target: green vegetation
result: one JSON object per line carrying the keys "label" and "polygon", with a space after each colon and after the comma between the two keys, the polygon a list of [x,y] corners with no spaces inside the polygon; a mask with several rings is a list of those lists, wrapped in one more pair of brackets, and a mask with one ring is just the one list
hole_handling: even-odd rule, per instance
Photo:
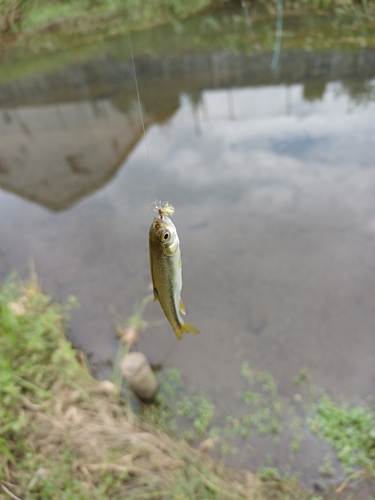
{"label": "green vegetation", "polygon": [[[26,53],[48,53],[75,48],[81,51],[84,45],[102,44],[104,40],[170,23],[173,42],[168,38],[163,44],[165,51],[186,50],[213,50],[217,49],[250,51],[273,50],[275,39],[275,17],[277,13],[277,0],[188,0],[150,0],[146,2],[138,0],[0,0],[0,47],[3,57],[13,58]],[[343,45],[348,46],[373,46],[375,37],[375,0],[284,0],[281,49],[296,48],[312,49]],[[151,53],[160,50],[157,32],[153,32],[153,40],[145,50]],[[295,19],[297,15],[303,19],[299,29],[295,27]],[[206,14],[197,20],[196,14]],[[182,21],[190,17],[191,24]],[[218,10],[218,15],[212,13]]]}
{"label": "green vegetation", "polygon": [[262,467],[262,468],[258,470],[258,475],[261,480],[266,481],[270,481],[279,480],[280,478],[280,472],[277,468],[271,467]]}
{"label": "green vegetation", "polygon": [[[2,33],[42,29],[57,30],[70,23],[77,23],[78,28],[89,30],[91,22],[96,23],[99,18],[116,25],[116,18],[120,15],[129,17],[129,27],[138,27],[146,25],[153,25],[173,21],[180,20],[208,9],[216,9],[230,0],[190,0],[186,2],[179,0],[150,0],[146,3],[139,0],[58,0],[51,1],[41,0],[0,0],[0,9],[2,16]],[[283,5],[284,12],[288,13],[292,12],[321,11],[331,12],[344,16],[371,18],[374,14],[375,8],[373,0],[284,0]],[[241,5],[246,15],[277,15],[277,0],[268,0],[260,1],[248,0],[243,3],[236,1],[229,2],[233,5]]]}
{"label": "green vegetation", "polygon": [[332,461],[332,457],[329,453],[324,458],[321,466],[319,469],[319,474],[322,476],[328,477],[332,477],[336,474],[336,470],[333,465]]}
{"label": "green vegetation", "polygon": [[[89,30],[92,23],[97,23],[98,19],[116,24],[116,17],[120,15],[124,17],[129,17],[129,26],[142,25],[152,25],[177,19],[181,19],[205,9],[212,4],[212,0],[189,0],[189,2],[183,2],[179,0],[150,0],[146,3],[139,0],[58,0],[51,1],[40,0],[0,0],[0,7],[3,17],[2,32],[14,32],[40,29],[49,30],[58,30],[69,25],[69,29],[75,23],[78,28]],[[215,1],[219,6],[221,2]]]}
{"label": "green vegetation", "polygon": [[[348,403],[338,404],[332,401],[328,396],[324,396],[317,403],[315,416],[308,419],[308,423],[313,433],[317,434],[319,438],[328,442],[336,452],[338,458],[345,467],[345,472],[349,474],[353,473],[355,468],[363,468],[374,476],[375,470],[375,413],[372,408],[356,406],[351,407]],[[327,463],[323,465],[327,467],[331,463]]]}
{"label": "green vegetation", "polygon": [[302,419],[283,397],[279,395],[276,382],[270,373],[252,370],[248,363],[243,363],[241,371],[245,384],[244,390],[238,393],[239,407],[235,414],[219,402],[215,403],[211,397],[201,391],[197,392],[190,388],[185,387],[180,373],[174,368],[164,370],[159,376],[160,389],[156,399],[156,405],[141,407],[141,417],[176,436],[182,437],[194,444],[200,443],[201,448],[212,450],[221,456],[237,453],[237,441],[250,446],[254,437],[270,438],[274,444],[278,444],[282,435],[289,441],[290,452],[295,453],[299,450],[302,434]]}
{"label": "green vegetation", "polygon": [[[128,35],[130,31],[132,50],[135,58],[146,55],[165,58],[197,53],[221,51],[251,54],[274,51],[276,1],[251,2],[247,0],[247,9],[242,8],[239,2],[200,0],[181,2],[184,10],[169,7],[175,0],[154,0],[148,2],[115,0],[120,10],[108,8],[109,3],[90,0],[43,2],[39,0],[0,0],[0,12],[8,12],[12,5],[17,5],[20,11],[20,20],[14,22],[7,32],[0,35],[0,82],[8,82],[41,73],[62,70],[72,64],[79,64],[100,56],[123,62],[130,60],[130,45]],[[313,11],[309,10],[310,3],[304,0],[298,3],[289,1],[285,4],[281,45],[281,54],[290,50],[323,50],[337,48],[375,47],[375,0],[367,3],[367,15],[360,2],[328,2],[314,3],[316,7]],[[305,98],[312,101],[321,98],[324,92],[324,84],[311,81],[305,84]],[[26,17],[34,11],[36,16],[56,16],[56,20],[35,24],[37,17]],[[67,12],[74,7],[75,14],[57,15],[60,7]],[[213,13],[210,7],[224,6]],[[43,15],[44,5],[48,13]],[[85,9],[90,3],[90,10]],[[200,16],[192,15],[199,12]]]}
{"label": "green vegetation", "polygon": [[[261,483],[251,472],[236,472],[216,463],[208,456],[192,449],[183,441],[174,441],[166,434],[139,418],[120,400],[114,383],[96,381],[89,375],[83,356],[73,349],[64,336],[68,310],[76,305],[72,299],[67,306],[58,305],[39,290],[36,275],[26,285],[18,280],[8,280],[0,291],[0,499],[16,498],[51,499],[126,499],[204,500],[229,498],[267,500],[272,499],[307,500],[312,496],[300,488],[294,479]],[[206,431],[212,415],[212,406],[205,400],[199,399],[198,421],[194,431],[199,435]],[[195,418],[194,409],[187,404],[180,406],[181,414]],[[169,379],[173,384],[180,378],[176,371],[169,371]],[[134,315],[131,325],[141,325],[139,316]]]}
{"label": "green vegetation", "polygon": [[[374,477],[375,441],[375,410],[368,406],[351,406],[347,403],[339,404],[332,401],[328,396],[318,397],[319,392],[314,385],[307,369],[303,367],[294,380],[304,395],[299,394],[297,400],[301,403],[298,410],[280,396],[274,379],[269,373],[252,370],[248,363],[243,363],[241,371],[248,387],[237,395],[244,404],[235,415],[203,393],[195,393],[184,386],[180,373],[172,368],[161,374],[160,379],[161,388],[158,397],[158,405],[141,408],[143,417],[176,436],[182,436],[194,443],[199,443],[203,449],[219,451],[221,456],[237,452],[235,439],[240,438],[243,446],[257,436],[270,436],[276,444],[283,435],[283,441],[289,438],[289,449],[292,454],[297,452],[303,439],[303,431],[310,430],[333,448],[337,460],[343,465],[348,481],[363,476]],[[261,480],[270,482],[287,478],[279,469],[265,465],[256,473]],[[322,477],[334,477],[337,471],[334,466],[334,453],[325,456],[318,471]]]}
{"label": "green vegetation", "polygon": [[[0,303],[0,313],[1,317],[0,330],[0,400],[2,404],[0,408],[0,422],[1,448],[4,455],[12,460],[17,453],[17,441],[13,439],[14,435],[24,431],[31,423],[24,412],[20,411],[24,402],[34,397],[38,398],[38,403],[43,405],[52,395],[53,386],[61,376],[65,383],[71,384],[73,379],[77,375],[79,364],[69,343],[65,342],[61,336],[64,311],[58,304],[50,304],[50,298],[39,293],[34,280],[28,287],[18,287],[13,281],[3,288]],[[0,472],[4,472],[4,464],[0,462]],[[51,370],[49,363],[53,363],[55,370]],[[7,443],[12,443],[15,447],[8,447]]]}
{"label": "green vegetation", "polygon": [[180,20],[198,13],[210,7],[213,3],[217,6],[226,0],[190,0],[186,2],[179,0],[151,0],[144,2],[137,0],[58,0],[51,1],[41,0],[0,0],[0,11],[1,15],[0,30],[0,47],[12,46],[19,47],[24,47],[31,42],[35,51],[53,51],[96,41],[112,36]]}
{"label": "green vegetation", "polygon": [[[72,499],[137,498],[186,499],[214,499],[229,498],[267,500],[307,500],[315,497],[299,487],[296,479],[267,464],[259,469],[257,475],[229,470],[215,462],[207,454],[191,449],[182,437],[199,446],[202,451],[214,450],[222,455],[235,451],[236,439],[247,440],[257,436],[268,436],[275,440],[288,431],[292,448],[298,448],[305,422],[318,437],[330,444],[349,475],[340,492],[353,477],[374,476],[375,440],[375,414],[372,407],[336,403],[324,395],[314,406],[302,405],[304,416],[280,396],[274,378],[268,373],[254,370],[245,362],[241,370],[245,386],[238,396],[243,406],[236,416],[204,393],[185,388],[180,372],[172,368],[159,374],[161,385],[157,404],[142,406],[138,417],[123,399],[113,382],[96,382],[89,374],[83,356],[73,349],[64,334],[69,309],[77,305],[72,298],[65,307],[55,303],[39,289],[35,275],[27,285],[16,279],[7,280],[0,293],[0,500],[8,499],[8,491],[19,497]],[[136,309],[125,328],[116,325],[120,337],[133,346],[138,332],[145,328],[142,313],[148,297]],[[327,454],[319,470],[321,475],[331,477],[336,473],[332,454]],[[308,371],[304,368],[296,379],[302,393],[306,384],[312,384]]]}

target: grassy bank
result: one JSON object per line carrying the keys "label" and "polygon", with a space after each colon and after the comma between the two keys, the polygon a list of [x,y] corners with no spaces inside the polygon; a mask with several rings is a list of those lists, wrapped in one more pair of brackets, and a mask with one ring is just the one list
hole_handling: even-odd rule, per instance
{"label": "grassy bank", "polygon": [[[174,22],[164,26],[157,26],[153,29],[141,30],[132,33],[131,40],[132,52],[136,60],[149,57],[158,58],[166,62],[170,59],[181,58],[186,54],[191,55],[218,52],[231,52],[245,54],[268,53],[271,60],[275,42],[275,18],[271,15],[255,18],[252,13],[252,22],[250,27],[242,10],[221,10],[215,14],[209,12],[182,22]],[[57,71],[62,71],[74,65],[79,65],[94,61],[110,59],[116,61],[120,66],[131,62],[130,44],[128,36],[103,36],[98,32],[64,38],[64,43],[58,34],[41,33],[27,41],[27,36],[21,34],[19,40],[8,46],[6,50],[0,50],[0,83],[13,81]],[[375,22],[362,17],[354,18],[346,16],[330,16],[323,13],[307,14],[297,16],[289,14],[284,16],[281,46],[281,59],[284,52],[297,51],[350,51],[375,46]]]}
{"label": "grassy bank", "polygon": [[204,454],[189,447],[184,440],[175,441],[165,432],[140,419],[119,398],[112,382],[98,382],[90,376],[83,357],[71,347],[64,334],[69,306],[63,307],[41,292],[35,276],[27,283],[11,279],[0,290],[0,498],[67,499],[100,499],[111,498],[203,500],[228,498],[239,499],[310,499],[314,496],[302,490],[294,479],[280,480],[276,477],[265,477],[263,482],[249,471],[236,471],[225,468]]}
{"label": "grassy bank", "polygon": [[[150,0],[146,3],[139,0],[23,0],[0,0],[1,24],[0,30],[2,34],[42,30],[57,31],[74,25],[87,31],[91,28],[98,28],[98,21],[108,21],[113,28],[116,24],[116,18],[121,17],[127,18],[128,27],[135,29],[184,19],[200,12],[219,8],[224,4],[230,4],[234,6],[241,6],[246,15],[277,14],[278,6],[278,0],[246,0],[242,2],[238,0]],[[287,13],[293,12],[322,11],[357,17],[365,16],[369,17],[374,15],[375,4],[374,0],[283,0],[283,10]]]}
{"label": "grassy bank", "polygon": [[[65,336],[69,311],[76,303],[71,299],[65,307],[53,302],[50,297],[42,293],[35,275],[26,283],[11,278],[0,288],[0,499],[16,498],[23,499],[153,499],[206,500],[227,498],[249,500],[320,500],[333,498],[334,494],[330,488],[320,496],[304,490],[295,478],[269,466],[261,468],[257,473],[233,470],[214,460],[205,453],[218,443],[222,445],[222,457],[231,452],[231,440],[237,436],[246,439],[251,431],[259,436],[282,436],[285,425],[278,415],[287,413],[274,380],[267,372],[255,372],[245,363],[242,367],[242,374],[249,388],[239,396],[244,400],[246,412],[242,415],[227,416],[223,425],[217,425],[218,408],[206,394],[180,390],[181,376],[175,369],[167,371],[161,385],[157,405],[143,406],[135,414],[127,397],[119,396],[118,386],[109,381],[96,381],[90,374],[83,355],[72,348]],[[365,478],[372,480],[375,476],[375,412],[371,406],[352,406],[334,401],[314,388],[307,371],[303,370],[294,382],[300,387],[300,399],[306,385],[309,402],[304,420],[292,418],[293,435],[289,445],[291,453],[296,452],[307,428],[335,451],[338,462],[333,462],[334,454],[329,452],[318,471],[322,477],[335,476],[335,463],[341,463],[347,477],[338,490],[343,493],[340,498],[352,498],[348,483]],[[140,313],[131,318],[131,326],[136,327],[142,319]],[[201,445],[198,450],[188,446],[190,440]]]}
{"label": "grassy bank", "polygon": [[[0,51],[12,57],[21,51],[29,53],[48,53],[75,48],[101,41],[108,38],[165,24],[172,23],[177,31],[181,31],[180,21],[201,13],[211,12],[226,5],[235,17],[239,29],[246,28],[248,35],[243,42],[248,47],[256,34],[256,25],[261,21],[274,19],[277,15],[277,0],[191,0],[150,0],[146,3],[139,0],[0,0]],[[345,34],[345,38],[357,39],[360,35],[356,33],[361,23],[361,42],[373,33],[375,14],[375,0],[283,0],[283,17],[299,15],[327,16],[333,19],[333,26],[336,38],[341,36],[337,29],[343,23],[352,27]],[[206,22],[205,30],[212,31],[212,36],[218,35],[219,27],[217,21],[212,18]],[[284,28],[284,42],[291,42],[290,30]],[[227,45],[230,50],[236,42],[236,37],[228,37]],[[273,45],[275,32],[270,33],[270,49]],[[310,46],[313,42],[314,32],[307,37],[311,39]],[[259,40],[255,40],[255,45],[259,44]]]}
{"label": "grassy bank", "polygon": [[221,5],[226,0],[190,0],[186,2],[179,0],[151,0],[144,2],[137,0],[58,0],[51,1],[43,0],[0,0],[0,6],[3,18],[2,27],[2,33],[43,29],[57,30],[70,23],[84,23],[78,25],[85,29],[89,28],[91,21],[95,26],[98,19],[107,20],[113,23],[118,15],[128,18],[129,26],[135,27],[141,25],[151,25],[185,18],[210,7]]}
{"label": "grassy bank", "polygon": [[39,0],[0,0],[1,20],[0,25],[0,48],[24,48],[32,42],[31,49],[35,52],[59,50],[90,43],[109,37],[184,19],[195,15],[201,12],[224,4],[228,0],[190,0],[186,2],[179,0],[150,0],[146,2],[139,0],[57,0],[53,1]]}

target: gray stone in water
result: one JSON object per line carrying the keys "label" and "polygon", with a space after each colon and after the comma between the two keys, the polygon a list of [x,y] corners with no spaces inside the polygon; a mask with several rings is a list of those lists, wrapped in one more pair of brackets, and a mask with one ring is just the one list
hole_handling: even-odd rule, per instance
{"label": "gray stone in water", "polygon": [[155,395],[158,388],[156,378],[147,359],[143,353],[139,352],[132,352],[125,356],[121,364],[121,370],[124,377],[128,383],[132,391],[140,398],[144,400],[151,400]]}

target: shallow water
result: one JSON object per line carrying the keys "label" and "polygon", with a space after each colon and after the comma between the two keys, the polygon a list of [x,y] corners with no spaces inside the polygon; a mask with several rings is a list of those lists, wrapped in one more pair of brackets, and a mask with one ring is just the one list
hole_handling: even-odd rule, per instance
{"label": "shallow water", "polygon": [[[135,58],[151,163],[144,143],[130,60],[118,61],[106,54],[67,69],[0,86],[0,208],[1,212],[0,271],[3,276],[13,268],[23,269],[32,260],[45,288],[63,301],[70,293],[77,297],[82,307],[73,314],[70,339],[89,354],[103,377],[111,373],[106,361],[114,359],[117,343],[113,330],[114,313],[125,319],[139,300],[149,293],[148,230],[153,216],[146,209],[155,198],[171,201],[176,210],[174,221],[180,236],[183,259],[183,297],[187,311],[187,320],[201,329],[202,336],[186,336],[179,343],[168,324],[148,328],[139,345],[153,364],[173,365],[181,370],[187,383],[222,400],[235,412],[237,389],[243,385],[239,367],[243,361],[274,374],[283,395],[291,398],[296,390],[292,382],[301,367],[307,366],[316,384],[332,394],[351,398],[372,396],[375,379],[375,165],[374,161],[375,111],[375,68],[373,52],[366,49],[328,52],[284,52],[275,71],[269,69],[272,54],[246,55],[222,51],[210,54]],[[301,471],[313,471],[327,450],[309,436],[294,460],[280,447],[278,461],[287,459]],[[241,452],[235,465],[255,467],[263,460]],[[145,319],[164,319],[158,303],[147,306]]]}

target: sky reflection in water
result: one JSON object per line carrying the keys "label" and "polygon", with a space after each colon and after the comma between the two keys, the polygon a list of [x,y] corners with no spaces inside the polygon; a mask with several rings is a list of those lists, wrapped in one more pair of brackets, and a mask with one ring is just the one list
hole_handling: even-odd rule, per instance
{"label": "sky reflection in water", "polygon": [[[286,397],[294,395],[293,378],[304,365],[308,366],[317,384],[336,394],[371,394],[375,378],[374,298],[375,274],[375,170],[374,165],[375,103],[372,99],[374,82],[369,83],[368,101],[354,100],[341,82],[330,82],[317,97],[308,97],[302,84],[204,90],[196,95],[181,93],[178,110],[160,125],[146,111],[147,138],[155,187],[155,194],[135,101],[124,113],[112,98],[89,100],[74,105],[68,103],[11,109],[6,112],[26,124],[29,135],[20,127],[13,132],[7,127],[7,157],[2,149],[3,164],[17,165],[7,178],[16,184],[25,180],[16,159],[20,140],[36,144],[35,155],[24,161],[31,174],[19,194],[27,191],[31,179],[37,179],[38,196],[49,195],[47,206],[67,190],[66,201],[84,176],[83,168],[95,170],[92,195],[85,186],[76,196],[84,198],[69,209],[56,213],[4,191],[0,191],[1,233],[0,271],[4,274],[14,267],[24,267],[28,259],[33,259],[44,286],[60,299],[74,293],[83,307],[73,315],[71,339],[100,362],[113,357],[117,346],[111,323],[111,308],[124,318],[131,314],[135,302],[149,293],[148,230],[153,216],[146,209],[155,197],[172,202],[176,210],[175,220],[182,246],[184,282],[183,294],[188,320],[203,331],[200,337],[186,335],[179,343],[168,324],[147,330],[139,345],[152,362],[177,366],[192,385],[206,390],[235,406],[235,395],[242,382],[238,366],[246,360],[255,368],[272,371]],[[76,163],[69,160],[71,178],[58,168],[48,181],[61,177],[63,182],[43,191],[44,169],[38,178],[38,155],[59,161],[58,154],[79,155]],[[79,153],[70,150],[74,135],[85,143],[90,163],[80,164]],[[164,317],[158,303],[147,307],[146,319],[160,319]],[[98,161],[114,165],[122,156],[127,157],[121,168],[103,172]],[[52,121],[58,107],[60,121]]]}

